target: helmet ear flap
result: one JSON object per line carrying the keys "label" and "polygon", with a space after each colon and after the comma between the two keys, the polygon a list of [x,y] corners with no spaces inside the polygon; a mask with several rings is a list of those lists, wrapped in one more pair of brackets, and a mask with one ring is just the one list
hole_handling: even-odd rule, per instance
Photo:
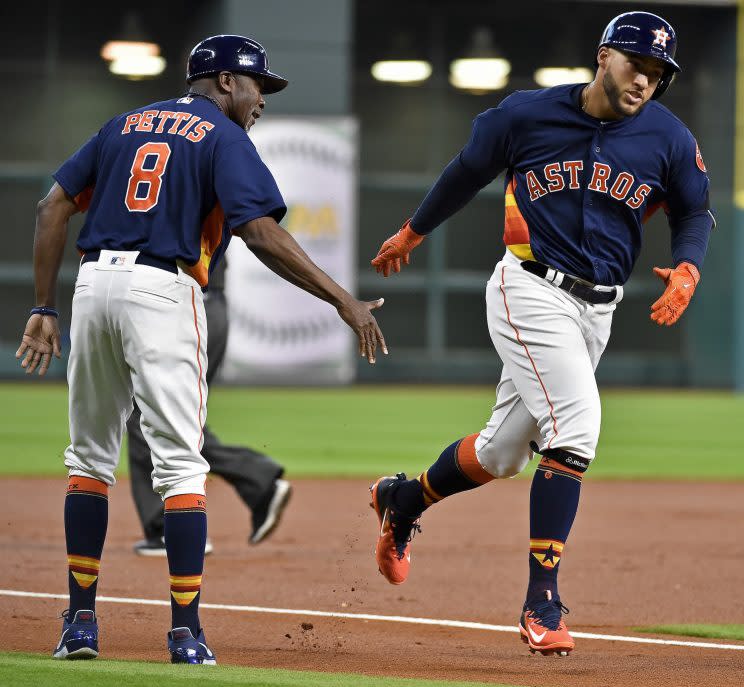
{"label": "helmet ear flap", "polygon": [[672,71],[667,71],[664,76],[660,79],[654,92],[651,99],[657,99],[661,97],[666,91],[672,83],[676,76],[676,72]]}

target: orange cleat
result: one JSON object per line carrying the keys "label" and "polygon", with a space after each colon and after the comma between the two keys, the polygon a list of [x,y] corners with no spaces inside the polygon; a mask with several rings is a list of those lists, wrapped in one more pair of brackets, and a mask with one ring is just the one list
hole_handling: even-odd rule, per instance
{"label": "orange cleat", "polygon": [[375,549],[375,553],[379,571],[391,584],[398,585],[404,583],[409,573],[411,557],[410,550],[410,543],[414,533],[421,531],[418,522],[418,517],[411,518],[393,510],[390,504],[390,500],[396,484],[407,479],[405,474],[400,473],[393,477],[383,477],[377,480],[370,488],[372,499],[370,506],[374,509],[379,519],[380,529]]}
{"label": "orange cleat", "polygon": [[570,612],[561,602],[559,597],[553,599],[552,594],[548,589],[543,600],[539,597],[525,603],[519,624],[522,641],[528,644],[531,653],[539,652],[543,655],[551,655],[566,656],[575,648],[575,642],[562,619],[562,614]]}

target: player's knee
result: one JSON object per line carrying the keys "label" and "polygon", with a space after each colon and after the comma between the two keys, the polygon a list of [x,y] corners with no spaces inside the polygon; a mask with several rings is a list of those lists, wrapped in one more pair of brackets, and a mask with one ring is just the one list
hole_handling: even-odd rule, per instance
{"label": "player's knee", "polygon": [[540,467],[550,469],[559,472],[563,472],[570,476],[578,477],[580,479],[587,470],[592,462],[593,458],[585,457],[580,455],[573,451],[558,447],[552,447],[540,451],[536,443],[532,442],[530,446],[533,452],[542,456]]}
{"label": "player's knee", "polygon": [[601,419],[601,408],[598,394],[596,399],[586,399],[584,403],[574,408],[571,413],[558,418],[558,432],[543,438],[548,440],[551,447],[557,446],[562,450],[579,456],[583,459],[591,460],[595,455],[600,433]]}
{"label": "player's knee", "polygon": [[496,442],[489,442],[477,450],[477,456],[482,468],[497,479],[504,479],[512,477],[520,473],[526,465],[529,459],[529,451],[526,446],[501,446]]}
{"label": "player's knee", "polygon": [[561,449],[578,456],[583,460],[592,461],[596,453],[596,450],[599,438],[599,422],[596,427],[587,428],[583,432],[576,436],[575,441],[563,445]]}
{"label": "player's knee", "polygon": [[185,474],[177,475],[168,474],[166,477],[156,468],[153,478],[153,490],[160,496],[163,501],[174,496],[178,496],[186,494],[205,494],[205,487],[207,470],[197,472],[193,471]]}

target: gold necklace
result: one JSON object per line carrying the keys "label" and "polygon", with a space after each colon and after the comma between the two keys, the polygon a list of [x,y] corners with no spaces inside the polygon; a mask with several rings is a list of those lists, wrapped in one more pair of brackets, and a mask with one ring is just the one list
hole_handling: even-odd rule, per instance
{"label": "gold necklace", "polygon": [[584,90],[582,94],[582,106],[581,108],[583,112],[586,112],[586,108],[588,103],[588,98],[590,85],[587,85]]}

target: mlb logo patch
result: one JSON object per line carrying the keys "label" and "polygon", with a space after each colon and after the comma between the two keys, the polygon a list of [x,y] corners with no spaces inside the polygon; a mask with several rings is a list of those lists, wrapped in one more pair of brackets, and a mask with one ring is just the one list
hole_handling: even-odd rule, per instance
{"label": "mlb logo patch", "polygon": [[189,104],[193,102],[193,98],[186,96],[183,97],[177,100],[177,104]]}
{"label": "mlb logo patch", "polygon": [[114,256],[110,258],[110,264],[116,266],[124,265],[126,261],[124,256]]}

